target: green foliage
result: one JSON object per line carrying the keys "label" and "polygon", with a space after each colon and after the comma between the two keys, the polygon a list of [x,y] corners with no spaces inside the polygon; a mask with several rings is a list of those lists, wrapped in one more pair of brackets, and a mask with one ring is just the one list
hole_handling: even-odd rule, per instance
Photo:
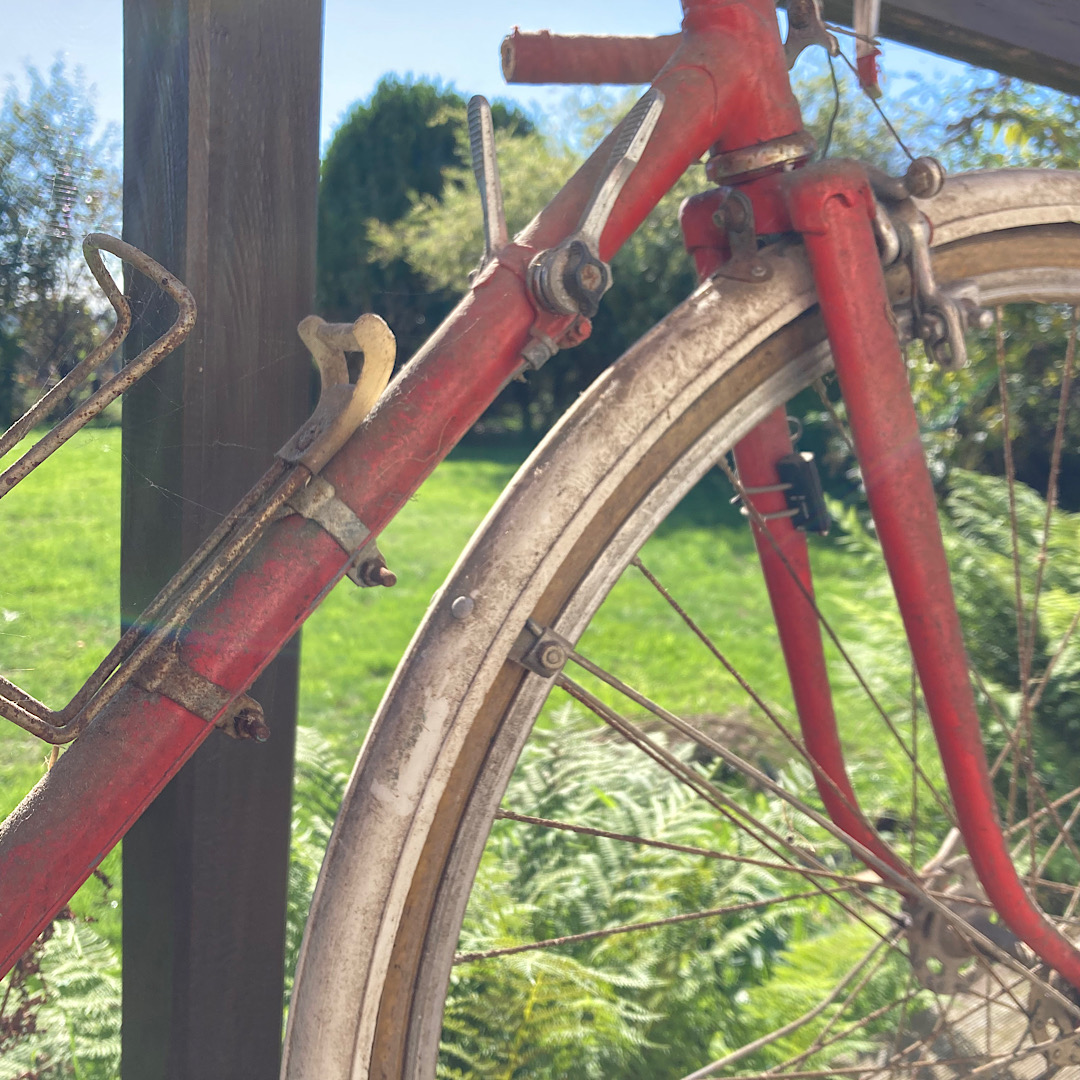
{"label": "green foliage", "polygon": [[95,345],[100,333],[104,306],[81,259],[80,244],[83,234],[97,227],[115,231],[119,218],[119,174],[115,164],[116,136],[112,127],[95,136],[96,119],[89,92],[78,70],[72,77],[58,58],[45,78],[36,68],[27,68],[29,87],[24,97],[10,84],[0,107],[0,428],[4,428],[46,388],[73,367]]}
{"label": "green foliage", "polygon": [[[582,345],[556,356],[539,372],[529,375],[527,384],[513,383],[483,421],[484,428],[542,434],[597,375],[692,289],[695,275],[683,250],[677,222],[679,202],[698,188],[688,177],[678,183],[612,261],[614,283],[593,323],[592,336]],[[481,208],[470,168],[460,163],[446,168],[442,192],[415,192],[406,215],[371,230],[382,265],[409,264],[434,293],[460,294],[483,249]],[[499,139],[499,165],[511,235],[520,230],[555,194],[584,159],[576,147],[606,134],[632,102],[632,98],[598,98],[579,109],[566,138],[558,142],[535,131]],[[463,108],[458,115],[459,163],[468,161]]]}
{"label": "green foliage", "polygon": [[[383,80],[367,102],[358,103],[335,133],[322,164],[318,216],[317,292],[320,308],[328,318],[350,321],[362,312],[373,311],[383,315],[397,336],[399,358],[407,359],[449,311],[456,297],[450,290],[431,287],[418,270],[400,257],[378,258],[370,236],[369,222],[395,223],[408,211],[411,199],[437,198],[445,188],[444,170],[460,168],[469,155],[460,156],[464,101],[455,91],[420,82],[405,82],[389,77]],[[518,111],[496,103],[492,111],[497,128],[526,134],[532,126]]]}
{"label": "green foliage", "polygon": [[66,912],[54,922],[37,945],[0,984],[0,1080],[59,1080],[70,1077],[80,1080],[110,1080],[118,1075],[120,1058],[120,966],[118,953],[97,933],[93,925]]}
{"label": "green foliage", "polygon": [[293,811],[287,898],[285,956],[285,1008],[288,1008],[296,965],[311,899],[336,815],[344,794],[348,777],[341,764],[339,753],[313,728],[302,725],[298,726],[294,778]]}
{"label": "green foliage", "polygon": [[[782,951],[821,919],[826,902],[816,899],[665,926],[645,933],[618,934],[551,950],[470,962],[454,969],[447,1006],[440,1076],[517,1077],[680,1075],[701,1065],[713,1040],[728,1036],[747,990],[767,982]],[[769,870],[503,821],[496,822],[482,860],[459,947],[468,952],[766,899],[781,894],[788,883]],[[710,849],[734,851],[743,847],[738,831],[685,788],[643,760],[639,752],[564,709],[527,745],[503,803],[515,811]],[[767,818],[771,813],[762,797],[742,791],[752,810]],[[691,747],[674,747],[686,759]]]}
{"label": "green foliage", "polygon": [[1007,166],[1077,169],[1080,164],[1080,98],[1033,85],[1010,77],[987,75],[973,83],[968,82],[951,87],[946,93],[946,99],[959,100],[959,116],[946,122],[946,152],[957,166],[969,168],[993,168]]}

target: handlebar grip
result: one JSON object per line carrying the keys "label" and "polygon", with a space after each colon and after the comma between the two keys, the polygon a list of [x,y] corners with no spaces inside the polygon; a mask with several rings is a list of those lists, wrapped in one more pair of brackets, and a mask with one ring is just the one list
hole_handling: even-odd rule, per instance
{"label": "handlebar grip", "polygon": [[515,28],[501,44],[502,69],[506,82],[521,84],[612,84],[630,85],[650,83],[671,56],[681,38],[681,34],[654,37],[555,35],[548,31],[522,32]]}

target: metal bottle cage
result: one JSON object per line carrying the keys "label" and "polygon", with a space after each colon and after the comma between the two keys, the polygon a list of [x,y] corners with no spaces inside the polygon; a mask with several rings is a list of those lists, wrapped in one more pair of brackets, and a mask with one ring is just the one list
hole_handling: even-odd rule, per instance
{"label": "metal bottle cage", "polygon": [[[313,415],[279,452],[272,466],[190,557],[121,638],[66,706],[56,711],[0,676],[0,715],[52,745],[72,742],[129,681],[162,693],[238,738],[265,739],[268,734],[260,705],[246,695],[233,695],[191,670],[177,655],[183,626],[194,610],[215,591],[275,517],[294,512],[313,518],[334,534],[334,492],[324,481],[302,492],[365,416],[389,380],[395,353],[392,334],[379,317],[365,314],[353,324],[329,324],[311,315],[298,328],[320,371],[323,392]],[[85,400],[0,475],[0,497],[7,493],[78,431],[180,345],[196,323],[196,304],[187,286],[141,250],[106,234],[92,233],[82,243],[87,264],[116,312],[116,322],[109,335],[0,437],[0,457],[16,446],[31,429],[71,395],[117,351],[132,327],[131,306],[104,265],[99,252],[107,251],[133,266],[173,299],[179,310],[171,328]],[[363,546],[349,574],[360,585],[392,584],[394,580],[373,542]],[[366,358],[358,383],[350,384],[344,352],[361,350]],[[359,523],[343,525],[352,551],[366,538],[367,530]]]}

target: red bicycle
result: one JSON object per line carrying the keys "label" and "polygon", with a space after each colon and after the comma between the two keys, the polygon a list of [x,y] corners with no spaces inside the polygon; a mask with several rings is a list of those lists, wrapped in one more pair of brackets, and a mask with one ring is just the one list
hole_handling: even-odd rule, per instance
{"label": "red bicycle", "polygon": [[[1046,1075],[1080,1065],[1080,955],[1075,944],[1076,870],[1080,792],[1055,789],[1039,760],[1039,709],[1080,619],[1078,611],[1048,648],[1041,616],[1053,574],[1053,509],[1076,334],[1060,372],[1061,407],[1043,527],[1021,528],[1009,455],[1016,687],[1007,704],[969,663],[900,341],[914,333],[945,366],[961,364],[972,335],[994,333],[992,308],[1024,303],[1049,334],[1080,295],[1080,176],[1023,171],[944,178],[932,159],[918,159],[901,180],[843,161],[816,161],[788,82],[789,59],[804,44],[830,40],[813,3],[793,4],[786,52],[771,0],[685,0],[682,35],[650,42],[516,34],[504,42],[504,69],[522,79],[652,82],[651,88],[553,201],[512,241],[503,223],[490,113],[479,99],[469,106],[475,165],[483,199],[488,249],[467,296],[384,393],[394,353],[388,332],[370,315],[349,326],[300,324],[324,377],[319,407],[258,486],[201,548],[65,711],[55,714],[5,683],[5,713],[54,743],[79,739],[0,831],[5,971],[215,725],[257,737],[261,718],[243,691],[342,575],[382,581],[388,571],[372,541],[507,382],[584,339],[611,280],[610,258],[690,165],[707,155],[712,189],[686,202],[681,224],[702,285],[588,390],[520,470],[435,598],[389,689],[357,763],[314,897],[289,1018],[284,1076],[434,1076],[451,971],[537,946],[552,947],[678,922],[790,907],[821,926],[804,934],[808,955],[830,949],[849,928],[866,939],[855,960],[813,1001],[689,1075]],[[798,733],[752,691],[806,774],[764,770],[700,723],[655,702],[581,640],[625,572],[640,577],[711,658],[727,661],[704,627],[709,602],[681,593],[637,553],[699,478],[719,465],[749,514],[798,711]],[[917,674],[906,711],[896,709],[838,639],[832,642],[911,774],[908,808],[873,806],[874,777],[849,777],[833,708],[823,639],[835,636],[813,593],[805,530],[820,527],[822,502],[810,464],[793,449],[784,403],[834,369],[854,450]],[[456,952],[470,891],[495,821],[672,850],[719,867],[707,910],[470,954]],[[715,812],[719,839],[694,847],[521,813],[499,805],[535,719],[556,686]],[[745,900],[735,870],[751,866],[766,875],[765,895]],[[916,718],[925,707],[941,752],[931,761]],[[343,351],[365,352],[359,384],[349,384]],[[986,760],[984,728],[995,736],[995,761]]]}

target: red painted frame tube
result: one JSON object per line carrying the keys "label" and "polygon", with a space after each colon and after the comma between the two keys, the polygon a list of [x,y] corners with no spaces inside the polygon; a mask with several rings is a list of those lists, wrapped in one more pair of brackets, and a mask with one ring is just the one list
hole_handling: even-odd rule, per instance
{"label": "red painted frame tube", "polygon": [[[610,153],[610,136],[553,201],[489,267],[439,330],[396,379],[376,409],[322,473],[376,536],[521,366],[521,352],[533,327],[557,338],[569,321],[538,316],[525,287],[525,269],[534,252],[558,243],[573,231]],[[60,759],[0,829],[0,974],[5,973],[213,728],[169,700],[128,685]],[[642,160],[629,179],[601,237],[600,256],[608,260],[670,187],[713,144],[733,150],[802,130],[799,109],[790,91],[772,0],[685,0],[684,40],[658,81],[667,103]],[[241,694],[306,619],[346,569],[348,558],[319,526],[294,516],[273,524],[228,583],[192,617],[183,648],[184,661],[217,684]]]}
{"label": "red painted frame tube", "polygon": [[783,180],[793,226],[803,234],[872,512],[939,745],[960,828],[975,869],[989,899],[1010,929],[1074,986],[1080,988],[1080,953],[1035,906],[1017,875],[999,822],[968,672],[967,660],[938,521],[936,500],[925,461],[906,368],[890,316],[890,306],[871,225],[873,202],[864,170],[852,162],[827,162],[786,175]]}
{"label": "red painted frame tube", "polygon": [[680,34],[656,37],[587,36],[583,35],[553,35],[549,31],[523,32],[515,28],[503,41],[501,49],[502,72],[506,81],[512,84],[590,84],[634,85],[650,83],[671,57],[680,41]]}
{"label": "red painted frame tube", "polygon": [[[843,831],[904,877],[911,878],[911,871],[884,842],[862,812],[848,776],[832,703],[819,620],[806,594],[814,595],[806,535],[785,518],[768,519],[766,515],[784,511],[787,505],[782,491],[748,494],[747,500],[764,519],[768,535],[755,523],[754,536],[795,701],[800,727],[809,756],[825,776],[815,773],[817,788],[830,818]],[[772,487],[781,483],[775,463],[792,450],[785,407],[773,412],[734,447],[740,482],[748,489]]]}
{"label": "red painted frame tube", "polygon": [[[791,686],[803,740],[815,767],[815,782],[829,816],[844,832],[906,878],[911,872],[874,830],[860,807],[848,776],[833,707],[818,616],[807,596],[814,595],[806,535],[785,518],[766,518],[788,508],[782,490],[747,493],[747,500],[766,522],[767,537],[755,522],[753,533]],[[779,408],[735,445],[734,454],[741,482],[748,489],[776,488],[781,482],[775,463],[793,451],[785,408]],[[687,249],[693,258],[699,279],[705,280],[720,268],[729,256],[725,234],[714,220],[727,195],[722,188],[692,196],[680,208],[680,223]],[[785,231],[790,227],[785,207],[777,200],[776,174],[748,187],[760,232]]]}

